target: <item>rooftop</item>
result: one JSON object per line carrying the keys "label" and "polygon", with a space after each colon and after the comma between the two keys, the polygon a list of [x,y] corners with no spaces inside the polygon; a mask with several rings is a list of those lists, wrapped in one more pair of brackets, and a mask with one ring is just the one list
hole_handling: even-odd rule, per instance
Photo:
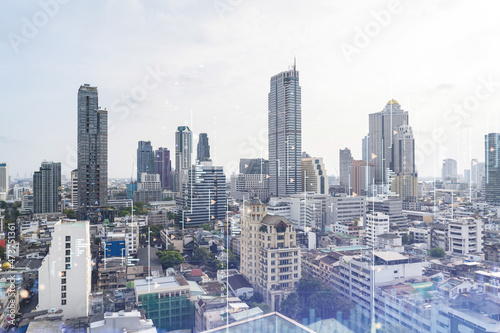
{"label": "rooftop", "polygon": [[374,255],[385,261],[408,260],[408,257],[399,253],[390,251],[374,251]]}
{"label": "rooftop", "polygon": [[135,289],[137,293],[145,293],[150,291],[154,293],[168,289],[176,289],[185,286],[189,285],[187,281],[186,281],[184,277],[179,275],[179,276],[154,277],[150,279],[139,279],[134,281]]}

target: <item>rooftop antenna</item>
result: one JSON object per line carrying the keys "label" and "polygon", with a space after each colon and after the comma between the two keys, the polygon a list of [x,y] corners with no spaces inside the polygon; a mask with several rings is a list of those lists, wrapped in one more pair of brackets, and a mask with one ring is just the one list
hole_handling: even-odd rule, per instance
{"label": "rooftop antenna", "polygon": [[296,72],[296,57],[294,57],[294,72]]}

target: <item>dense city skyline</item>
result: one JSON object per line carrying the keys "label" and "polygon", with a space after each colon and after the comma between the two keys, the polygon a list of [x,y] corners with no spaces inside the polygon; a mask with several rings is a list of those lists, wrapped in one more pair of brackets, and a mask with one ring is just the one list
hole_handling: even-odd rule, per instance
{"label": "dense city skyline", "polygon": [[[22,123],[23,131],[17,126],[5,126],[0,137],[3,162],[9,162],[9,176],[30,176],[42,160],[60,161],[66,177],[76,166],[76,89],[85,82],[100,89],[100,106],[109,111],[109,177],[130,178],[138,140],[151,141],[154,148],[165,147],[174,152],[175,132],[178,126],[189,126],[194,135],[192,144],[197,144],[197,134],[206,132],[210,138],[212,160],[229,174],[236,172],[240,158],[267,158],[267,100],[269,77],[287,69],[295,57],[301,74],[303,131],[303,150],[313,156],[323,157],[328,175],[338,175],[338,149],[349,147],[355,159],[361,159],[361,140],[368,131],[368,115],[382,110],[393,97],[409,115],[416,141],[416,166],[421,177],[439,176],[443,158],[456,158],[460,175],[474,157],[483,162],[484,134],[498,132],[495,112],[499,106],[498,77],[495,67],[499,52],[493,47],[498,26],[488,3],[476,4],[426,1],[415,4],[392,2],[371,2],[363,9],[345,3],[339,11],[336,4],[262,3],[222,2],[169,2],[154,8],[131,1],[125,4],[112,1],[85,7],[61,1],[57,8],[45,9],[39,3],[25,4],[10,2],[1,19],[2,75],[9,82],[0,93],[2,120],[10,124]],[[85,17],[91,12],[103,25],[89,25]],[[453,106],[458,103],[466,105],[460,109]]]}

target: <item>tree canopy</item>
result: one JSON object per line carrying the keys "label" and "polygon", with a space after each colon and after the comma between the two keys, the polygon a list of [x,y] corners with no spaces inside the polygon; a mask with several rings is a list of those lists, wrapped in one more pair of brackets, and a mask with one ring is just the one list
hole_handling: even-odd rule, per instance
{"label": "tree canopy", "polygon": [[185,261],[180,252],[178,251],[157,251],[156,254],[158,257],[164,269],[171,267],[177,266]]}
{"label": "tree canopy", "polygon": [[437,247],[434,248],[430,250],[430,254],[432,257],[441,258],[445,256],[446,254],[445,250],[441,248]]}

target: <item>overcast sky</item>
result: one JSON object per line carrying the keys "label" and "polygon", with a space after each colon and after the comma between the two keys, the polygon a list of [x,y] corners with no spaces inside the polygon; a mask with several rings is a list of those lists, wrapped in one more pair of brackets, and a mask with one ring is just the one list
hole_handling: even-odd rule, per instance
{"label": "overcast sky", "polygon": [[138,1],[128,0],[90,1],[49,0],[23,1],[3,1],[0,16],[0,162],[9,162],[11,176],[30,174],[45,160],[61,161],[65,175],[76,166],[77,90],[85,82],[98,87],[100,106],[109,110],[109,177],[131,177],[138,140],[150,140],[154,147],[174,148],[174,133],[178,125],[188,125],[196,136],[202,132],[208,133],[213,160],[230,174],[236,170],[240,158],[267,157],[267,97],[270,77],[288,68],[296,56],[302,90],[303,149],[312,156],[323,157],[328,175],[338,175],[338,150],[348,146],[356,159],[361,159],[361,138],[368,133],[368,114],[380,111],[392,97],[409,113],[416,140],[419,176],[439,176],[442,158],[455,158],[459,163],[459,174],[469,167],[471,157],[484,161],[484,134],[499,130],[500,82],[500,24],[498,18],[500,4],[496,1],[323,1],[189,0]]}

